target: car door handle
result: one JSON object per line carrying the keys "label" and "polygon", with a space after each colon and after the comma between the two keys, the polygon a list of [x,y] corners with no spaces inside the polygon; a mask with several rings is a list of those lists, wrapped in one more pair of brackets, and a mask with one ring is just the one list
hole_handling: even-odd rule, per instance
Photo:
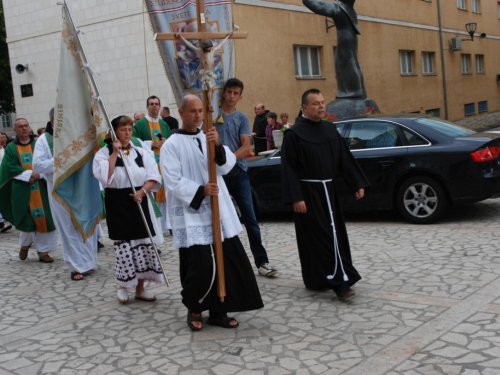
{"label": "car door handle", "polygon": [[387,167],[391,166],[394,162],[393,160],[386,160],[382,161],[379,161],[379,164],[383,167]]}

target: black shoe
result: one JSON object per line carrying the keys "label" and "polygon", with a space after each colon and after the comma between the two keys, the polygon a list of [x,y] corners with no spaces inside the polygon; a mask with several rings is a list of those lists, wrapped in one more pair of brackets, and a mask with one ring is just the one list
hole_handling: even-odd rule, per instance
{"label": "black shoe", "polygon": [[341,300],[345,300],[352,297],[356,294],[355,290],[351,289],[346,283],[337,289],[333,289],[336,294],[338,299]]}
{"label": "black shoe", "polygon": [[5,223],[7,222],[4,222],[0,223],[0,233],[4,233],[9,230],[12,229],[12,225],[8,223],[7,224],[6,226]]}

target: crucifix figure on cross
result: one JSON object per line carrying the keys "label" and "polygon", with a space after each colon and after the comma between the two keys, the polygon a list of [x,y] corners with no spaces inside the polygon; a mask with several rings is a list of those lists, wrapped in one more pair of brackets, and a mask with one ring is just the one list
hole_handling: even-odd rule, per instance
{"label": "crucifix figure on cross", "polygon": [[[216,51],[219,50],[228,39],[244,39],[248,37],[248,32],[243,32],[239,31],[233,32],[213,32],[207,31],[207,26],[208,20],[205,11],[205,0],[196,0],[197,14],[197,31],[193,32],[171,33],[159,33],[155,34],[154,39],[158,41],[165,40],[175,40],[182,39],[185,45],[189,48],[199,53],[200,63],[200,69],[204,71],[203,74],[200,70],[200,79],[201,86],[203,86],[203,81],[210,79],[209,76],[213,77],[215,65],[215,61],[214,56]],[[213,94],[216,84],[215,82],[210,89],[206,89],[202,88],[203,92],[207,94],[207,98],[203,95],[204,108],[206,112],[204,117],[212,119],[211,111],[213,113],[212,102]],[[213,44],[212,40],[223,39],[221,43],[214,48],[212,44],[213,52],[202,53],[201,49],[194,46],[187,40],[199,40],[199,46],[202,46],[203,42],[209,43]]]}
{"label": "crucifix figure on cross", "polygon": [[215,89],[217,76],[214,70],[214,57],[216,52],[221,49],[229,37],[233,35],[231,31],[215,48],[213,45],[213,41],[210,39],[203,40],[200,49],[187,40],[180,34],[173,35],[178,39],[181,38],[185,45],[195,51],[198,52],[200,61],[200,69],[199,73],[201,86],[202,90],[207,91],[208,101],[208,108],[210,112],[214,111],[212,106],[213,94]]}

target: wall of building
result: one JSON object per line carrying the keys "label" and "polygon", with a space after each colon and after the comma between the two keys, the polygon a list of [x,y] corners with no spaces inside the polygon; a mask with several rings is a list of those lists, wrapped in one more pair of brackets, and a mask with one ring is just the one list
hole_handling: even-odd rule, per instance
{"label": "wall of building", "polygon": [[[337,34],[335,28],[325,30],[325,18],[312,13],[298,0],[234,0],[233,19],[242,31],[250,31],[247,40],[236,40],[236,76],[244,81],[246,87],[239,108],[253,119],[253,109],[256,103],[263,102],[267,108],[277,112],[288,112],[292,121],[298,112],[301,93],[312,87],[320,88],[328,102],[334,100],[337,89],[333,55]],[[362,34],[359,38],[359,57],[369,97],[375,100],[384,113],[425,111],[438,108],[444,118],[444,94],[438,26],[438,0],[378,0],[375,6],[371,0],[358,0],[355,5]],[[172,114],[177,116],[176,105],[141,0],[67,0],[76,24],[84,33],[82,39],[110,116],[144,110],[146,97],[153,94],[162,98],[162,104],[173,107]],[[442,1],[443,31],[449,116],[451,120],[475,119],[478,114],[465,118],[464,104],[488,101],[488,115],[500,111],[500,86],[496,78],[500,71],[500,37],[497,1],[480,1],[480,14],[470,12],[470,0],[466,0],[469,10],[457,10],[456,1]],[[5,14],[17,112],[17,117],[27,117],[33,128],[43,126],[55,98],[60,44],[61,10],[53,0],[4,1]],[[293,47],[300,45],[320,47],[321,77],[313,79],[295,78]],[[471,55],[471,66],[474,71],[475,54],[484,54],[485,74],[461,74],[461,56],[464,52]],[[452,37],[469,38],[464,29],[467,22],[477,22],[478,26],[474,42],[464,41],[462,51],[449,52],[448,45]],[[414,75],[404,76],[400,74],[399,50],[414,50]],[[434,75],[422,75],[421,52],[434,52]],[[34,97],[21,98],[20,85],[33,84]],[[29,65],[29,71],[18,75],[13,68],[20,63]],[[480,38],[479,33],[487,33],[486,38]]]}
{"label": "wall of building", "polygon": [[[146,110],[146,98],[151,95],[157,95],[164,105],[171,107],[172,115],[176,115],[176,104],[155,43],[152,38],[152,33],[147,14],[143,14],[143,3],[138,0],[113,1],[109,0],[67,0],[71,12],[76,26],[82,31],[81,38],[89,61],[93,69],[105,104],[111,118],[120,114],[133,115],[134,112]],[[19,0],[17,1],[4,1],[4,6],[17,116],[27,118],[33,129],[45,125],[48,120],[48,112],[55,102],[61,37],[60,33],[62,25],[61,8],[52,0]],[[25,98],[21,97],[20,85],[32,83],[34,96]],[[28,64],[28,71],[18,75],[14,69],[18,63]]]}
{"label": "wall of building", "polygon": [[[333,49],[336,44],[336,28],[325,30],[325,17],[313,14],[303,6],[300,0],[263,1],[259,0],[236,0],[233,10],[234,20],[242,30],[249,31],[249,39],[237,42],[237,75],[248,83],[240,108],[247,113],[252,113],[255,103],[264,102],[267,108],[278,112],[287,111],[293,114],[297,113],[301,93],[312,86],[320,89],[328,102],[334,100],[337,88],[334,69]],[[438,2],[418,0],[407,1],[379,0],[375,7],[372,1],[358,0],[355,5],[362,35],[358,36],[360,61],[368,96],[376,101],[384,113],[425,111],[439,109],[443,118],[445,114],[441,52],[438,25]],[[465,119],[464,104],[474,103],[477,111],[477,102],[488,101],[488,113],[500,111],[500,86],[496,78],[500,71],[500,38],[497,2],[481,2],[480,14],[470,12],[470,0],[466,0],[469,11],[458,10],[455,1],[442,1],[443,33],[449,120]],[[293,50],[295,45],[319,46],[321,50],[321,79],[299,79],[295,77]],[[449,51],[450,39],[456,36],[469,39],[464,27],[467,22],[477,22],[478,26],[474,42],[464,41],[462,51]],[[399,50],[414,51],[414,74],[406,76],[400,74]],[[434,74],[425,76],[422,72],[422,52],[434,52]],[[461,57],[463,53],[471,55],[472,74],[461,74]],[[474,61],[476,53],[484,55],[485,73],[476,74]],[[486,38],[480,38],[479,33],[487,33]]]}

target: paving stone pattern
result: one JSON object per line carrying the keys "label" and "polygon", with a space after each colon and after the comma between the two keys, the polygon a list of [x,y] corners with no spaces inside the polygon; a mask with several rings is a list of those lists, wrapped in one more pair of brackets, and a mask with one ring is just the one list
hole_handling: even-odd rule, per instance
{"label": "paving stone pattern", "polygon": [[[278,278],[257,277],[265,305],[261,310],[235,314],[241,326],[234,330],[205,325],[202,331],[193,333],[186,325],[186,310],[181,301],[177,250],[172,247],[172,238],[167,234],[162,256],[172,287],[149,285],[147,289],[156,293],[158,300],[154,303],[135,301],[132,295],[127,305],[117,302],[112,242],[105,237],[106,248],[101,250],[97,269],[83,281],[72,281],[63,261],[60,246],[53,264],[39,263],[34,250],[25,262],[18,260],[17,230],[0,235],[0,374],[59,374],[66,375],[171,374],[216,375],[305,374],[395,375],[442,374],[459,375],[500,374],[500,256],[498,249],[500,230],[500,199],[491,199],[474,205],[451,209],[442,221],[433,225],[419,226],[406,223],[394,212],[378,212],[347,215],[347,222],[354,262],[363,278],[356,286],[357,296],[345,302],[338,301],[331,291],[317,292],[306,290],[302,282],[292,219],[290,215],[266,217],[261,222],[263,240],[273,264],[281,270]],[[248,250],[248,240],[244,232],[240,237]]]}

